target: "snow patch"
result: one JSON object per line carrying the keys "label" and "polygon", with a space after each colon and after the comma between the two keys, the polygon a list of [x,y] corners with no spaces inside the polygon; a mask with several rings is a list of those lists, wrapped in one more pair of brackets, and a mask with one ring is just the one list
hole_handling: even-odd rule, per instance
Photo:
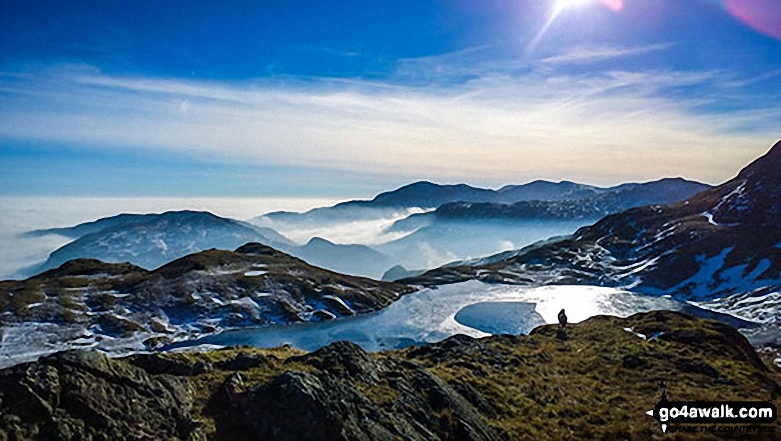
{"label": "snow patch", "polygon": [[[739,198],[743,195],[746,185],[745,181],[734,190],[728,194],[724,196],[716,206],[712,210],[701,214],[705,216],[712,225],[720,225],[733,226],[736,224],[718,224],[713,218],[715,214],[717,214],[724,204],[729,202],[735,197]],[[744,206],[740,206],[735,207],[740,211],[744,210]]]}
{"label": "snow patch", "polygon": [[716,280],[715,275],[723,266],[726,258],[733,248],[729,246],[713,257],[707,258],[703,253],[695,258],[700,267],[698,272],[687,280],[685,280],[678,285],[668,290],[670,292],[687,291],[683,288],[688,288],[688,290],[694,300],[706,298],[712,294],[713,290],[712,284]]}
{"label": "snow patch", "polygon": [[331,295],[324,295],[321,297],[332,300],[338,303],[347,310],[354,312],[354,310],[342,299],[338,297]]}
{"label": "snow patch", "polygon": [[254,309],[260,309],[260,306],[250,297],[242,297],[242,298],[230,301],[231,304],[240,305],[246,307],[248,307]]}
{"label": "snow patch", "polygon": [[644,340],[647,340],[646,335],[639,333],[634,332],[633,328],[623,328],[624,331],[631,333]]}
{"label": "snow patch", "polygon": [[244,273],[244,276],[247,277],[254,277],[261,276],[268,273],[266,272],[268,271],[256,270],[252,270],[254,271],[249,271]]}

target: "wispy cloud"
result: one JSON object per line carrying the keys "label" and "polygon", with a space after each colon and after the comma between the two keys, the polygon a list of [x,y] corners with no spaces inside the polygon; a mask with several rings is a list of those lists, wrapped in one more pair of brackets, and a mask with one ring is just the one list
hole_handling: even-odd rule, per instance
{"label": "wispy cloud", "polygon": [[612,47],[590,48],[580,48],[556,55],[541,59],[539,62],[545,64],[585,64],[626,57],[642,55],[652,52],[665,50],[675,46],[675,43],[663,43],[661,44],[656,44],[632,47]]}
{"label": "wispy cloud", "polygon": [[725,75],[717,72],[641,72],[613,71],[582,75],[533,70],[520,75],[494,71],[454,85],[421,87],[395,85],[387,82],[322,79],[266,80],[235,82],[199,81],[182,79],[107,75],[89,67],[41,72],[30,78],[0,77],[3,121],[0,136],[4,140],[29,140],[119,148],[165,149],[200,155],[214,160],[251,162],[444,180],[490,183],[517,182],[535,178],[568,179],[604,183],[680,175],[715,182],[728,178],[776,138],[781,111],[777,106],[759,106],[726,112],[708,111],[708,92],[689,97],[674,93],[676,88],[703,86],[710,91]]}

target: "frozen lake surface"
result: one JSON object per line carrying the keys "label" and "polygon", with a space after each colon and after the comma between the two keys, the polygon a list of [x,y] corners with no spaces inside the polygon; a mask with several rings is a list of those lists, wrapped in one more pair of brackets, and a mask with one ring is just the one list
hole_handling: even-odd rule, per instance
{"label": "frozen lake surface", "polygon": [[578,322],[596,315],[612,315],[626,317],[635,313],[661,309],[684,311],[693,315],[712,316],[709,312],[698,307],[666,298],[645,296],[618,289],[589,286],[552,286],[536,287],[486,284],[478,281],[468,281],[409,294],[383,310],[354,317],[325,322],[274,326],[229,331],[202,339],[178,344],[172,347],[196,346],[201,344],[218,345],[250,345],[258,347],[274,347],[287,344],[310,352],[335,341],[348,340],[356,343],[368,350],[374,351],[439,341],[456,334],[464,334],[475,337],[483,337],[495,333],[527,333],[535,327],[545,323],[558,323],[557,313],[565,308],[570,322]]}

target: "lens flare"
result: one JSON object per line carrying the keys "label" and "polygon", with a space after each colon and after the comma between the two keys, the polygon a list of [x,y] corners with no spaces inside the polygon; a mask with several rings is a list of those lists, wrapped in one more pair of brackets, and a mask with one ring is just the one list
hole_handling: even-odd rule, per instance
{"label": "lens flare", "polygon": [[624,5],[624,0],[601,0],[601,3],[607,7],[615,12],[617,12],[623,9]]}
{"label": "lens flare", "polygon": [[781,40],[781,1],[777,0],[724,0],[724,7],[731,15],[750,27],[759,32],[775,39]]}

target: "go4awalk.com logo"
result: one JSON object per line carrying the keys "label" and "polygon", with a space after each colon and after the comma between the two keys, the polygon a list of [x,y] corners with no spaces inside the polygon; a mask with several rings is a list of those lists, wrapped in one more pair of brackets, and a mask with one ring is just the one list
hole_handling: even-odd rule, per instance
{"label": "go4awalk.com logo", "polygon": [[664,434],[668,431],[699,433],[775,433],[775,426],[767,426],[777,419],[777,409],[773,403],[760,401],[669,401],[664,390],[661,399],[654,408],[646,413],[656,419],[660,423]]}

